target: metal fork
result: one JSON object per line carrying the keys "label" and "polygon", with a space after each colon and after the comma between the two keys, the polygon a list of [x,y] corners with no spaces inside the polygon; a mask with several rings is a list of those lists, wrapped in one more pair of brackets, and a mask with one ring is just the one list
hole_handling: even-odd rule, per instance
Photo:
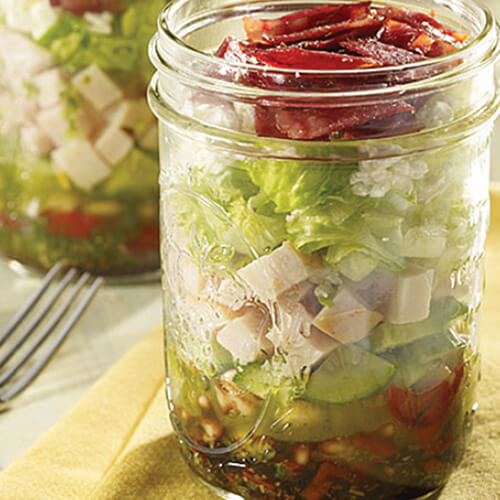
{"label": "metal fork", "polygon": [[[102,277],[93,277],[88,273],[79,274],[78,270],[70,269],[57,281],[62,269],[62,264],[56,264],[46,275],[36,291],[14,316],[0,334],[0,404],[10,401],[24,390],[42,371],[48,364],[80,318],[86,310],[105,281]],[[58,283],[45,303],[37,311],[33,311],[35,307],[48,292],[50,286],[54,282]],[[10,344],[5,343],[24,322],[28,323]],[[33,356],[50,337],[50,342],[38,357]],[[68,319],[60,329],[56,328],[66,315]],[[44,319],[48,322],[38,328]],[[26,350],[20,350],[26,342]],[[56,305],[60,306],[52,312]],[[86,288],[85,294],[81,291]],[[32,317],[28,318],[33,310]]]}

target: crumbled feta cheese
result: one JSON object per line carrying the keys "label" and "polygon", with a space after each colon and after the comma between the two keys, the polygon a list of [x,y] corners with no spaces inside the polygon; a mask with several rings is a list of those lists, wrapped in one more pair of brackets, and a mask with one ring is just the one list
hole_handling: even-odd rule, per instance
{"label": "crumbled feta cheese", "polygon": [[420,160],[411,160],[400,157],[392,157],[378,159],[366,160],[359,162],[359,170],[351,175],[350,181],[354,193],[359,196],[369,196],[373,198],[379,198],[383,197],[394,188],[395,190],[405,194],[410,194],[414,188],[414,181],[422,179],[428,171],[428,167],[426,163]]}

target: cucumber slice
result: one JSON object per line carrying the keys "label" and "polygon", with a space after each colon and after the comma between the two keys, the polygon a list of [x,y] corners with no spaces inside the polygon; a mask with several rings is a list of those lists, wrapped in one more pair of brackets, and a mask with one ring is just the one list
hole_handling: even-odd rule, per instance
{"label": "cucumber slice", "polygon": [[384,358],[391,362],[397,367],[397,371],[392,383],[400,387],[409,387],[426,375],[430,371],[435,368],[435,362],[441,360],[450,358],[454,352],[457,360],[467,345],[454,335],[452,331],[449,330],[443,333],[423,338],[408,345],[396,349],[386,354]]}
{"label": "cucumber slice", "polygon": [[305,392],[303,398],[307,400],[313,400],[325,402],[332,404],[343,404],[358,400],[365,399],[377,393],[386,387],[395,374],[396,369],[394,365],[387,361],[366,351],[358,346],[352,345],[342,345],[335,349],[326,360],[311,376]]}
{"label": "cucumber slice", "polygon": [[428,336],[441,333],[452,320],[467,313],[467,308],[452,296],[448,296],[432,303],[430,313],[428,318],[422,321],[400,325],[400,324],[383,323],[378,326],[368,338],[371,351],[377,354],[408,344]]}
{"label": "cucumber slice", "polygon": [[264,367],[264,361],[257,361],[246,365],[245,365],[243,369],[234,376],[233,382],[243,389],[245,389],[257,396],[264,399],[273,388],[273,379],[272,372]]}

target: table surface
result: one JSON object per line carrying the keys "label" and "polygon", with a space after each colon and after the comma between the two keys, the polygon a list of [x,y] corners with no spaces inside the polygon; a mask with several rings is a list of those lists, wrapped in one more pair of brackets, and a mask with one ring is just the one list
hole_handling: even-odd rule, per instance
{"label": "table surface", "polygon": [[[0,414],[0,471],[25,451],[68,410],[73,406],[95,381],[103,375],[134,343],[161,322],[161,303],[159,282],[142,285],[126,286],[108,286],[102,289],[90,309],[74,330],[66,343],[46,371],[12,405],[9,409]],[[0,326],[4,325],[26,298],[36,287],[39,280],[33,277],[22,276],[5,262],[0,261]],[[492,155],[492,179],[500,181],[500,120],[494,131]],[[500,19],[500,0],[483,0],[495,13]]]}
{"label": "table surface", "polygon": [[[74,405],[95,381],[99,378],[131,347],[144,335],[161,322],[161,311],[160,284],[156,282],[142,285],[106,286],[101,290],[89,309],[52,362],[39,378],[0,415],[0,471],[26,450],[66,412]],[[0,261],[0,330],[18,308],[37,287],[40,278],[24,276],[13,269],[4,261]]]}

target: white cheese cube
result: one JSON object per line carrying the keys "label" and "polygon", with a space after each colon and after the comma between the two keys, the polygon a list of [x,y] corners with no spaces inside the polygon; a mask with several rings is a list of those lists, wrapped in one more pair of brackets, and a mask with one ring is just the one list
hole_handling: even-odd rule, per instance
{"label": "white cheese cube", "polygon": [[[52,107],[41,111],[38,115],[37,122],[42,131],[46,133],[57,146],[60,146],[67,142],[71,126],[68,120],[65,103],[62,103]],[[88,138],[93,133],[95,125],[94,119],[87,109],[82,108],[75,113],[73,119],[78,133]]]}
{"label": "white cheese cube", "polygon": [[123,92],[115,82],[104,72],[96,65],[93,64],[80,72],[73,78],[73,83],[75,87],[97,110],[101,111],[123,97]]}
{"label": "white cheese cube", "polygon": [[52,152],[52,158],[57,167],[67,174],[75,185],[84,190],[89,190],[108,176],[111,171],[107,164],[98,155],[88,141],[81,139],[73,139],[62,147]]}
{"label": "white cheese cube", "polygon": [[142,148],[147,149],[153,151],[157,151],[159,147],[159,136],[158,125],[156,120],[150,127],[146,133],[139,139],[139,144]]}
{"label": "white cheese cube", "polygon": [[32,20],[30,14],[30,8],[33,1],[31,0],[2,0],[4,12],[5,12],[5,22],[8,27],[28,34]]}
{"label": "white cheese cube", "polygon": [[286,242],[270,254],[259,258],[238,271],[238,275],[248,284],[258,298],[264,300],[275,300],[279,295],[293,286],[307,279],[317,268],[316,259],[299,254],[290,243]]}
{"label": "white cheese cube", "polygon": [[37,101],[41,108],[47,108],[56,105],[61,99],[61,94],[66,90],[67,86],[66,79],[63,72],[60,68],[54,68],[38,74],[33,78],[32,82],[38,90]]}
{"label": "white cheese cube", "polygon": [[125,158],[128,153],[130,152],[134,145],[132,137],[121,129],[113,126],[110,126],[105,129],[97,140],[95,146],[97,150],[111,165],[115,165]]}
{"label": "white cheese cube", "polygon": [[32,37],[37,40],[49,30],[57,21],[61,15],[61,11],[52,7],[47,1],[39,1],[30,7],[31,24],[27,27],[31,30]]}
{"label": "white cheese cube", "polygon": [[28,38],[22,34],[16,33],[0,26],[0,57],[4,64],[5,71],[9,77],[9,81],[11,85],[16,82],[23,82],[34,75],[51,67],[55,64],[52,54],[46,49],[34,43]]}
{"label": "white cheese cube", "polygon": [[387,307],[386,314],[387,321],[396,324],[403,324],[417,322],[425,319],[429,316],[434,276],[434,269],[423,270],[419,269],[413,269],[407,273],[398,277]]}
{"label": "white cheese cube", "polygon": [[51,151],[54,147],[54,145],[49,136],[48,136],[37,127],[33,125],[27,125],[22,128],[20,134],[22,147],[35,154],[44,155]]}
{"label": "white cheese cube", "polygon": [[272,344],[263,335],[269,324],[267,315],[255,308],[249,308],[243,315],[231,321],[216,334],[216,340],[226,349],[230,352],[235,360],[239,360],[240,364],[247,364],[263,357],[263,350],[272,355]]}
{"label": "white cheese cube", "polygon": [[334,308],[324,307],[314,319],[313,324],[315,327],[342,343],[355,343],[366,337],[371,330],[383,319],[383,315],[375,311],[371,311],[348,290],[344,287],[334,298]]}

